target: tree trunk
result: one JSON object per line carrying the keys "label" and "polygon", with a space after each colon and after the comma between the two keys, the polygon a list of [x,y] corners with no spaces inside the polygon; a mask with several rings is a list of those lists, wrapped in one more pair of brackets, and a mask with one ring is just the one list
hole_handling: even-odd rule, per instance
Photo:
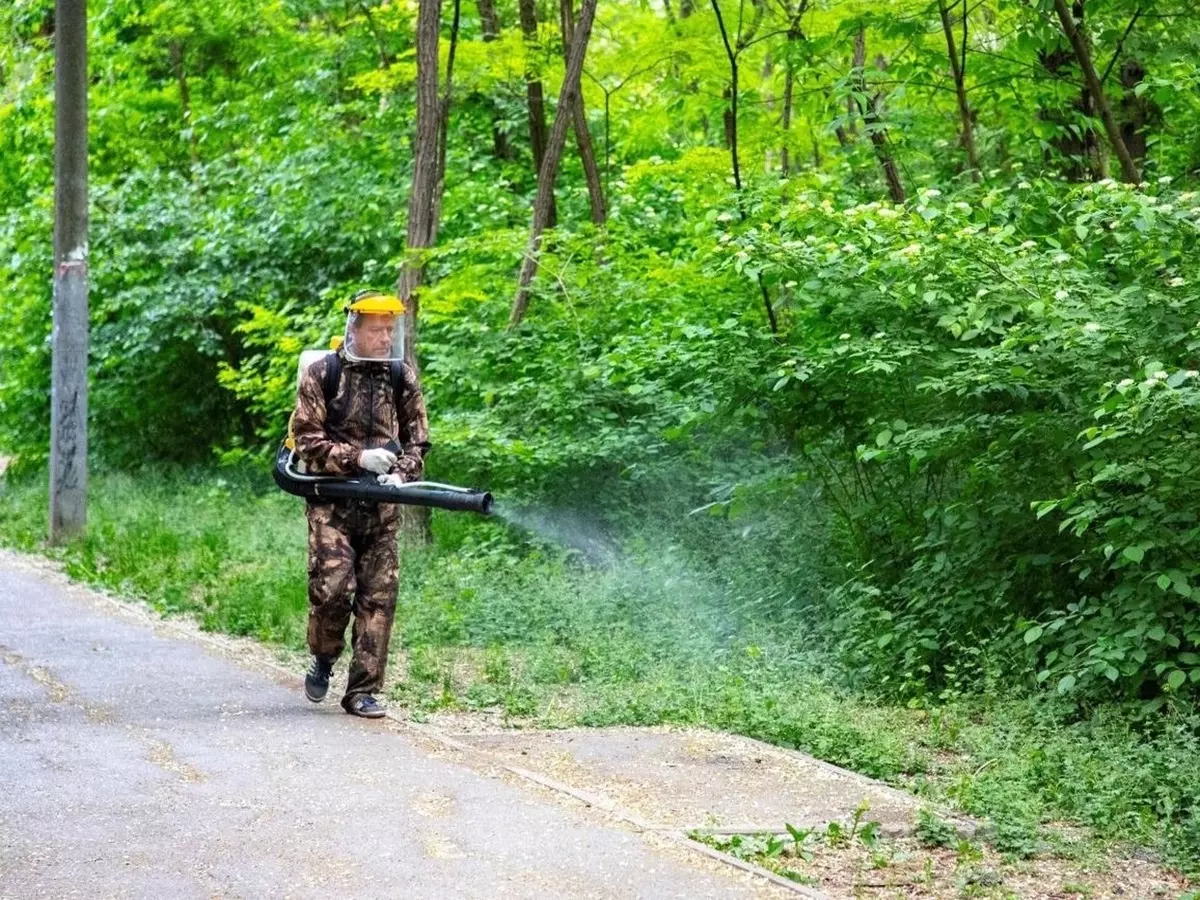
{"label": "tree trunk", "polygon": [[[776,101],[771,80],[775,62],[769,50],[765,53],[764,64],[760,74],[762,86],[762,103],[769,116],[776,111]],[[769,145],[764,148],[764,174],[772,172],[774,148]]]}
{"label": "tree trunk", "polygon": [[[847,122],[844,130],[848,138],[848,144],[857,138],[856,113],[858,109],[858,104],[854,96],[847,96]],[[862,34],[860,28],[860,35],[863,39],[856,38],[851,67],[852,71],[861,70],[865,67],[865,34]]]}
{"label": "tree trunk", "polygon": [[[1069,181],[1083,181],[1093,174],[1095,166],[1093,147],[1093,133],[1075,127],[1069,120],[1068,114],[1055,106],[1040,108],[1038,118],[1055,126],[1059,133],[1050,142],[1062,158],[1062,174]],[[1044,70],[1054,78],[1066,80],[1074,74],[1069,68],[1074,54],[1065,47],[1057,46],[1053,48],[1040,50],[1037,57]],[[1088,89],[1084,86],[1079,97],[1071,106],[1081,116],[1087,115],[1091,106]]]}
{"label": "tree trunk", "polygon": [[433,219],[438,179],[441,109],[438,92],[439,70],[438,56],[441,0],[420,0],[415,37],[417,64],[416,105],[416,133],[413,145],[413,170],[406,244],[408,252],[399,276],[398,293],[406,308],[406,361],[416,370],[415,344],[417,339],[419,318],[419,298],[416,293],[424,274],[423,251],[432,246],[435,230]]}
{"label": "tree trunk", "polygon": [[785,75],[784,89],[783,94],[781,123],[784,136],[781,148],[781,177],[785,178],[789,177],[789,142],[793,101],[794,81],[794,73],[789,62]]}
{"label": "tree trunk", "polygon": [[459,34],[461,15],[461,0],[453,0],[453,14],[448,54],[445,86],[439,107],[437,171],[429,226],[430,230],[428,246],[435,246],[440,222],[441,209],[445,186],[446,161],[452,97],[453,73]]}
{"label": "tree trunk", "polygon": [[[415,349],[418,336],[420,300],[417,290],[424,277],[424,251],[433,246],[436,237],[444,163],[443,122],[449,107],[449,84],[444,99],[438,96],[440,14],[441,0],[419,0],[415,40],[417,65],[416,107],[416,132],[413,148],[413,170],[406,244],[407,249],[398,284],[398,293],[404,303],[406,324],[405,360],[414,372],[419,372]],[[421,507],[403,507],[399,525],[401,533],[413,542],[428,543],[431,539],[431,519],[429,509]],[[453,66],[453,52],[448,67]]]}
{"label": "tree trunk", "polygon": [[906,194],[898,167],[892,154],[886,128],[882,123],[880,115],[881,94],[869,95],[862,63],[865,59],[865,28],[860,28],[855,39],[855,61],[859,62],[854,71],[859,112],[881,168],[892,201],[902,205],[906,200]]}
{"label": "tree trunk", "polygon": [[[491,107],[493,142],[493,156],[500,160],[512,160],[513,150],[507,133],[504,129],[497,104],[492,100]],[[500,34],[500,22],[494,0],[477,0],[477,5],[481,20],[484,44],[494,42]]]}
{"label": "tree trunk", "polygon": [[[525,66],[529,128],[535,172],[540,176],[547,149],[547,131],[543,87],[535,58],[540,50],[535,0],[519,0],[518,4],[521,27],[525,44],[526,61]],[[550,196],[550,215],[548,227],[553,227],[556,221],[556,207],[554,197]]]}
{"label": "tree trunk", "polygon": [[508,328],[513,329],[521,323],[528,305],[530,284],[537,270],[538,258],[543,232],[550,224],[555,181],[568,127],[573,117],[572,108],[579,94],[583,65],[593,23],[597,0],[583,0],[568,58],[554,123],[538,178],[538,187],[534,205],[531,232],[510,314]]}
{"label": "tree trunk", "polygon": [[[588,126],[583,92],[581,87],[572,112],[575,137],[588,189],[591,219],[594,224],[602,227],[606,222],[606,205],[604,191]],[[560,6],[564,61],[569,63],[569,55],[574,33],[574,15],[572,0],[561,0]]]}
{"label": "tree trunk", "polygon": [[742,189],[738,151],[738,132],[737,125],[738,117],[739,73],[738,54],[731,45],[720,7],[717,0],[711,0],[727,55],[730,69],[730,83],[723,93],[730,103],[724,114],[726,145],[730,148],[732,170],[736,189],[740,193]]}
{"label": "tree trunk", "polygon": [[[795,45],[806,38],[801,26],[803,17],[807,11],[809,0],[799,0],[795,7],[785,6],[789,22],[789,26],[786,32],[786,42],[785,77],[782,116],[781,120],[783,135],[781,151],[781,176],[786,179],[790,173],[790,149],[789,145],[794,93],[796,63],[795,59],[796,53]],[[815,132],[812,134],[815,166],[820,167],[820,155]]]}
{"label": "tree trunk", "polygon": [[[965,85],[965,71],[956,46],[949,10],[945,0],[938,0],[939,11],[947,45],[952,75],[955,86],[961,125],[962,142],[967,155],[968,168],[973,182],[981,182],[981,174],[974,136],[974,128]],[[963,17],[967,17],[967,6],[964,0]],[[963,57],[965,60],[966,48],[964,41]]]}
{"label": "tree trunk", "polygon": [[176,79],[180,95],[180,100],[183,122],[188,135],[189,155],[191,166],[194,170],[199,163],[198,145],[192,122],[192,109],[190,99],[190,89],[186,74],[185,63],[185,51],[182,43],[177,40],[171,40],[168,45],[170,60]]}
{"label": "tree trunk", "polygon": [[381,68],[386,69],[390,67],[394,61],[394,57],[387,48],[383,35],[376,22],[369,6],[364,0],[360,0],[359,7],[362,12],[375,39]]}
{"label": "tree trunk", "polygon": [[1064,32],[1072,44],[1077,61],[1084,74],[1087,86],[1104,126],[1111,145],[1120,162],[1123,180],[1128,183],[1139,184],[1141,177],[1138,168],[1123,140],[1120,129],[1113,116],[1092,60],[1088,44],[1081,30],[1077,27],[1073,17],[1064,0],[1055,0],[1055,8]]}
{"label": "tree trunk", "polygon": [[1141,160],[1146,157],[1148,150],[1147,131],[1160,120],[1161,110],[1148,93],[1140,96],[1136,93],[1136,88],[1144,80],[1146,72],[1137,59],[1130,59],[1122,65],[1120,79],[1124,92],[1121,104],[1121,124],[1122,136],[1131,155],[1135,160]]}
{"label": "tree trunk", "polygon": [[[743,220],[747,217],[742,202],[742,185],[738,152],[738,122],[739,68],[738,59],[742,46],[735,51],[730,41],[718,0],[711,0],[730,67],[731,80],[726,92],[730,102],[729,108],[726,112],[726,130],[730,147],[732,168],[738,199],[739,212]],[[760,271],[757,277],[757,281],[772,334],[778,334],[778,325],[775,313],[765,281]]]}

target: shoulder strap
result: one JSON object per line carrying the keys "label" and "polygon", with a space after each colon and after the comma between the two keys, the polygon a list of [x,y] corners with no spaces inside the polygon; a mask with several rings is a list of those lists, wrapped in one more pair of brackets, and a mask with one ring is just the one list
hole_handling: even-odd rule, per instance
{"label": "shoulder strap", "polygon": [[325,367],[322,382],[322,389],[327,410],[329,405],[336,396],[340,382],[342,363],[341,357],[336,353],[331,353],[325,357]]}
{"label": "shoulder strap", "polygon": [[394,401],[398,418],[403,408],[404,370],[403,363],[399,360],[393,360],[390,364],[390,375],[393,392]]}

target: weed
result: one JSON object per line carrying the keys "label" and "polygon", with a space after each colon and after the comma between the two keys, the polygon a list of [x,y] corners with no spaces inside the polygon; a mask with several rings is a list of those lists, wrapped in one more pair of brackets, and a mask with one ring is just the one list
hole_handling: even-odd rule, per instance
{"label": "weed", "polygon": [[919,813],[915,834],[921,845],[928,848],[939,847],[952,847],[958,842],[958,834],[954,826],[941,819],[927,809],[922,808]]}

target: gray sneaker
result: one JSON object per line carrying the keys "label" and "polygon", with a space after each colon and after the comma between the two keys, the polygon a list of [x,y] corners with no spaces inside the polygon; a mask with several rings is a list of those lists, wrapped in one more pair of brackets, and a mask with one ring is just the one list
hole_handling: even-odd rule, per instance
{"label": "gray sneaker", "polygon": [[385,708],[377,702],[374,697],[368,694],[357,694],[347,700],[343,700],[342,704],[347,713],[364,718],[381,718],[385,716]]}
{"label": "gray sneaker", "polygon": [[324,699],[327,693],[333,668],[333,662],[313,655],[313,657],[305,678],[305,693],[307,698],[314,703],[319,703]]}

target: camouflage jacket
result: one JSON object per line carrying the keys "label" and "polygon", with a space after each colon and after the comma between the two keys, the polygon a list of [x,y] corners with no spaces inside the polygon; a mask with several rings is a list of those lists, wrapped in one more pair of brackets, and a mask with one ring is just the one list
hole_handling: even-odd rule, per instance
{"label": "camouflage jacket", "polygon": [[429,447],[426,409],[418,380],[411,367],[404,365],[403,387],[397,411],[388,364],[349,361],[338,351],[342,358],[342,370],[338,390],[327,409],[322,386],[327,356],[312,364],[301,376],[296,405],[292,418],[292,430],[298,455],[313,469],[329,474],[350,475],[359,473],[358,456],[365,449],[384,447],[393,442],[402,449],[392,470],[412,479],[421,476],[423,458]]}

